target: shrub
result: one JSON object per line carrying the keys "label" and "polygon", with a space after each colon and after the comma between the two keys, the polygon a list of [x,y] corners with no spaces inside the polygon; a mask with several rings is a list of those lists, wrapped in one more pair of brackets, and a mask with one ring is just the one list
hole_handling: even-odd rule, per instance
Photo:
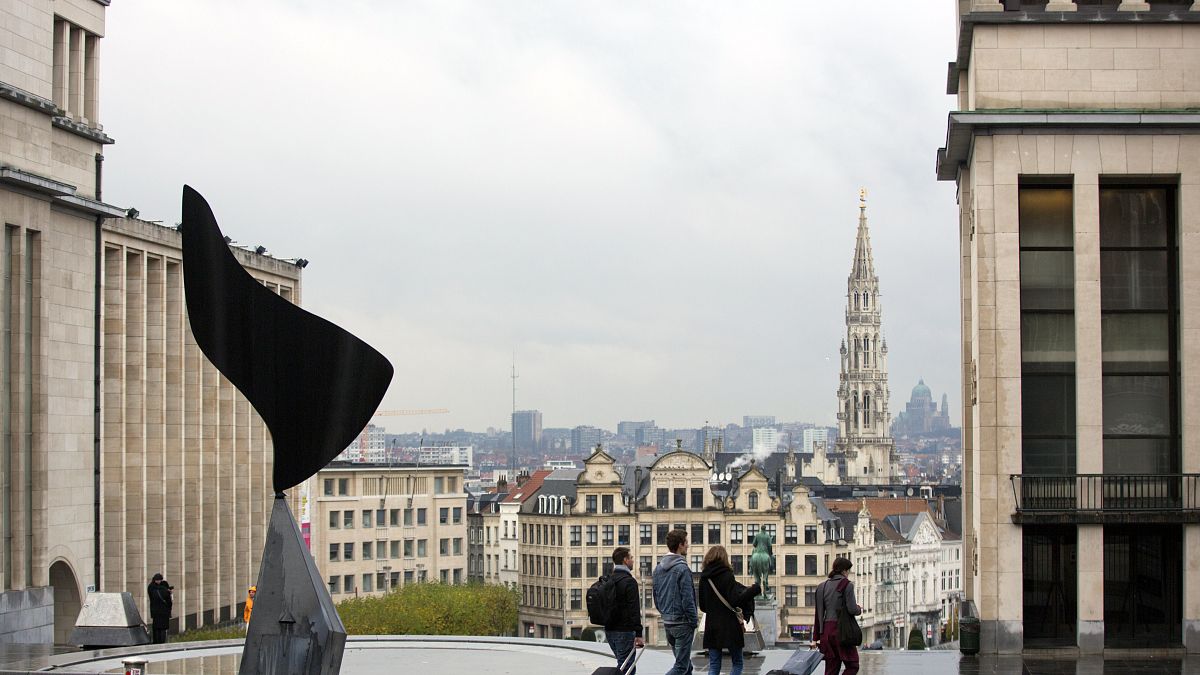
{"label": "shrub", "polygon": [[914,626],[911,630],[908,637],[908,643],[907,648],[910,650],[923,650],[926,648],[923,636],[920,629]]}
{"label": "shrub", "polygon": [[342,601],[336,607],[349,635],[514,635],[517,627],[518,598],[515,590],[499,585],[472,584],[466,585],[448,585],[437,583],[406,584],[382,596],[365,596]]}
{"label": "shrub", "polygon": [[240,639],[245,637],[245,633],[239,625],[228,625],[224,626],[210,626],[193,629],[180,634],[169,636],[169,642],[183,642],[230,639]]}
{"label": "shrub", "polygon": [[589,642],[595,642],[596,638],[595,629],[589,626],[582,629],[579,640]]}

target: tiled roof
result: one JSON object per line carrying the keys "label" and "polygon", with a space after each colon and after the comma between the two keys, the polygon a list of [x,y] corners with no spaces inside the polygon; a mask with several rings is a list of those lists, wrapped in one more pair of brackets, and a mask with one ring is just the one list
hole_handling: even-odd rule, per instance
{"label": "tiled roof", "polygon": [[550,475],[553,471],[546,469],[542,469],[534,472],[524,484],[519,487],[509,487],[509,495],[504,499],[504,503],[522,503],[534,495],[541,486],[546,477]]}

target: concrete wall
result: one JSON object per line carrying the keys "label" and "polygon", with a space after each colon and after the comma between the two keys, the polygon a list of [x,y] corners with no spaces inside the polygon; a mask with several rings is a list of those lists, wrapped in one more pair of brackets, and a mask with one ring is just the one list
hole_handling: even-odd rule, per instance
{"label": "concrete wall", "polygon": [[49,644],[54,642],[54,590],[50,587],[39,587],[16,591],[0,592],[0,644]]}

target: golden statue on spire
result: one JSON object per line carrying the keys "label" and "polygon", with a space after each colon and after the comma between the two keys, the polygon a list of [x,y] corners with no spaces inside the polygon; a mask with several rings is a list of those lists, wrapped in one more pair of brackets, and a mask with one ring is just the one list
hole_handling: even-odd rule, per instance
{"label": "golden statue on spire", "polygon": [[865,207],[865,204],[867,192],[865,187],[861,187],[859,192],[860,196],[860,207]]}

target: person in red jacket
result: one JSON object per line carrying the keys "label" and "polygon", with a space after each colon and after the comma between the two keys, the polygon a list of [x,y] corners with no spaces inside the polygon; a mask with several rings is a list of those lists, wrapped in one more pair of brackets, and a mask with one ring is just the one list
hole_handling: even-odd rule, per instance
{"label": "person in red jacket", "polygon": [[847,666],[843,675],[856,675],[859,671],[859,656],[857,647],[841,645],[838,638],[838,610],[844,605],[851,615],[857,616],[862,614],[862,607],[857,603],[854,591],[854,584],[846,577],[853,564],[848,558],[839,557],[834,560],[827,579],[818,586],[815,593],[815,630],[819,631],[817,640],[818,646],[824,656],[826,666],[825,671],[826,675],[837,675],[842,665]]}

